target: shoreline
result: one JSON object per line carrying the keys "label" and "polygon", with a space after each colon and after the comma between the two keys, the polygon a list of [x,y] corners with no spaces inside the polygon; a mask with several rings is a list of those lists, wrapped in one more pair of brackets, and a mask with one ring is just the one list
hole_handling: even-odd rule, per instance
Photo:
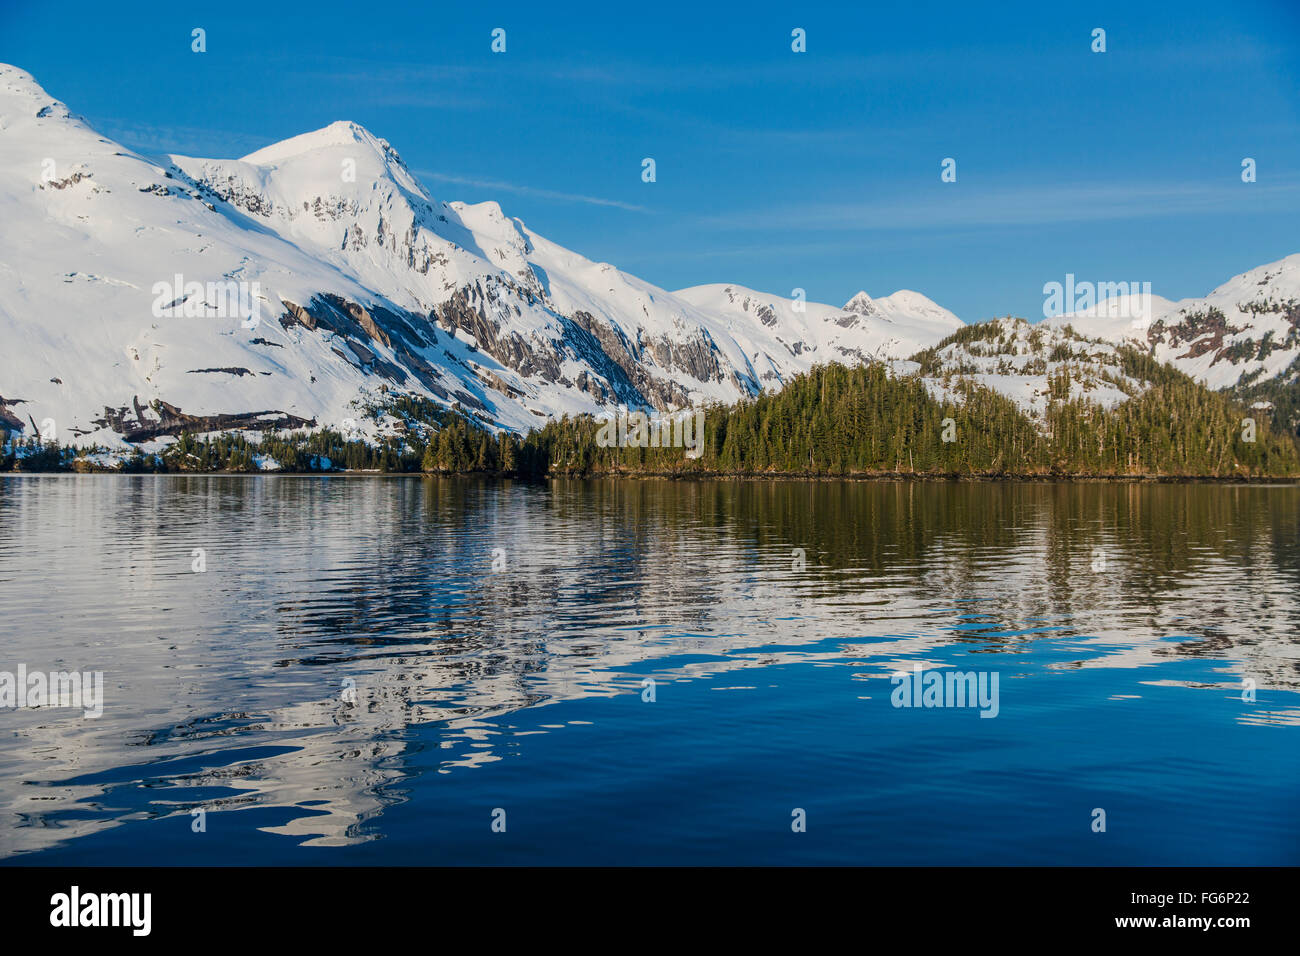
{"label": "shoreline", "polygon": [[1100,474],[1007,474],[1003,473],[939,474],[892,472],[832,475],[782,472],[760,473],[703,472],[699,473],[649,472],[552,473],[538,476],[478,471],[452,472],[383,472],[375,470],[295,471],[272,470],[256,472],[224,471],[183,472],[151,471],[129,472],[105,469],[92,471],[61,470],[57,471],[4,471],[0,478],[72,477],[134,477],[177,478],[181,477],[232,478],[474,478],[540,483],[552,480],[665,480],[689,482],[755,481],[941,483],[963,484],[992,483],[1023,484],[1061,483],[1095,484],[1102,483],[1133,484],[1300,485],[1300,476],[1109,475]]}

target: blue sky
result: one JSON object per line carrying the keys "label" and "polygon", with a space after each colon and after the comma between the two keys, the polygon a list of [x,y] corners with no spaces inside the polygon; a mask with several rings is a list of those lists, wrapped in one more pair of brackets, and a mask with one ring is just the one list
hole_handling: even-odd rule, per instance
{"label": "blue sky", "polygon": [[[722,281],[839,304],[861,288],[876,296],[912,287],[971,321],[1008,313],[1041,317],[1045,281],[1150,281],[1154,292],[1174,299],[1203,294],[1232,275],[1300,249],[1300,3],[1295,0],[1153,3],[868,4],[734,4],[728,12],[705,4],[528,4],[200,3],[172,6],[0,0],[0,60],[19,65],[103,132],[139,150],[232,157],[339,119],[355,120],[391,142],[439,200],[494,200],[546,237],[668,288]],[[192,28],[207,30],[207,53],[190,52]],[[1242,158],[1256,159],[1258,182],[1241,183]],[[939,181],[944,157],[957,159],[957,182]],[[491,53],[491,30],[506,29],[506,54]],[[791,29],[807,31],[807,53],[791,52]],[[642,158],[656,159],[657,182],[641,182]],[[1106,53],[1092,53],[1092,30],[1106,29]]]}

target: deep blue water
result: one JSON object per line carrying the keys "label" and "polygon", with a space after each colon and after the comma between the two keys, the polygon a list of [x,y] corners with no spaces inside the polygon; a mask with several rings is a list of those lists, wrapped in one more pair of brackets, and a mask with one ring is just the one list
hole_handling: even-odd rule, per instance
{"label": "deep blue water", "polygon": [[[1300,860],[1300,488],[1205,485],[762,482],[501,482],[407,478],[60,476],[0,480],[0,669],[103,671],[104,716],[93,720],[70,708],[0,708],[0,860],[11,863],[70,864],[1282,864]],[[890,673],[932,670],[998,674],[998,716],[967,707],[893,707]],[[806,832],[791,831],[795,808],[806,814]],[[1106,831],[1093,832],[1095,808],[1105,810]],[[191,829],[200,808],[207,832]]]}

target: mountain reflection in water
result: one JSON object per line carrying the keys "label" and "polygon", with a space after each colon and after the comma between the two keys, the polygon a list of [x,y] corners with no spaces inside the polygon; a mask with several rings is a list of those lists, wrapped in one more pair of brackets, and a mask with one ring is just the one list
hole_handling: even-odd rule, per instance
{"label": "mountain reflection in water", "polygon": [[[406,477],[43,476],[0,479],[0,669],[104,671],[104,716],[57,708],[0,710],[0,856],[12,862],[109,863],[557,862],[1300,863],[1294,796],[1300,779],[1300,488],[1201,484],[561,481],[546,484]],[[916,665],[1000,672],[1000,715],[892,709],[889,675]],[[513,812],[509,834],[491,834],[488,813],[498,805]],[[809,833],[791,835],[790,807],[808,807]],[[1091,833],[1089,812],[1100,805],[1111,815],[1108,833]],[[207,833],[193,833],[191,810],[205,809]]]}

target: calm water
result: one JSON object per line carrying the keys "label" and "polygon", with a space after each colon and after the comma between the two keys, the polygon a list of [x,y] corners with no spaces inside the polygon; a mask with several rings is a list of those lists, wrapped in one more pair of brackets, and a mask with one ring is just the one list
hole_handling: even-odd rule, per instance
{"label": "calm water", "polygon": [[[557,482],[546,485],[410,478],[62,476],[0,479],[0,671],[102,670],[105,704],[98,720],[68,708],[0,708],[0,859],[8,863],[115,864],[805,863],[1300,864],[1300,487],[1019,484]],[[893,707],[891,673],[916,665],[999,676],[997,717],[966,707]],[[1105,810],[1106,832],[1093,832],[1094,808]],[[792,831],[795,808],[806,813],[806,833]],[[491,829],[498,807],[507,831]]]}

